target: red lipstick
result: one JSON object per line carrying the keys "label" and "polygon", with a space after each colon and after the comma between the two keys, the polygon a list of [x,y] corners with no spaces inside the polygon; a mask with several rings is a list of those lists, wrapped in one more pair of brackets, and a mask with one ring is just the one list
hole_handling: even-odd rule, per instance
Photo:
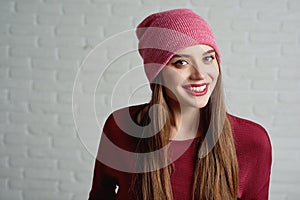
{"label": "red lipstick", "polygon": [[184,85],[183,87],[187,93],[188,93],[194,96],[202,96],[206,94],[208,90],[208,85],[210,84],[204,83],[202,84],[192,84]]}

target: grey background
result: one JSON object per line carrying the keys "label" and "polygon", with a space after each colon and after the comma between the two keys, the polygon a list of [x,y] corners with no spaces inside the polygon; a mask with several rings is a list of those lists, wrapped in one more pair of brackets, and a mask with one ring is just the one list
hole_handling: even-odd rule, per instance
{"label": "grey background", "polygon": [[[191,8],[208,21],[215,33],[222,57],[222,64],[226,93],[226,102],[229,112],[238,116],[255,121],[264,126],[269,133],[273,146],[273,166],[270,193],[270,200],[297,200],[300,195],[300,110],[299,106],[300,96],[300,0],[233,0],[221,1],[213,0],[207,1],[191,0],[185,1],[127,0],[3,0],[0,3],[0,126],[0,199],[7,200],[61,199],[66,200],[86,199],[91,186],[92,173],[94,162],[92,146],[98,146],[97,131],[88,129],[96,123],[87,117],[79,120],[88,127],[77,135],[72,110],[72,93],[76,75],[83,60],[96,45],[114,35],[127,30],[132,30],[145,16],[157,11],[182,7]],[[100,127],[108,113],[118,107],[145,102],[149,99],[150,91],[146,85],[135,94],[136,85],[130,83],[115,91],[116,96],[111,96],[112,88],[123,74],[142,63],[136,51],[111,63],[103,75],[96,93],[97,114]],[[99,63],[113,60],[119,49],[137,45],[129,39],[111,46],[100,45],[102,53],[93,69],[81,71],[88,80],[99,76],[97,69],[102,67]],[[79,87],[78,94],[82,94],[80,100],[84,101],[93,95],[95,86],[91,83]],[[146,78],[141,70],[128,76],[146,83]],[[78,108],[79,116],[90,116],[86,108]],[[117,106],[111,106],[111,101],[116,101]],[[125,96],[130,94],[130,100]]]}

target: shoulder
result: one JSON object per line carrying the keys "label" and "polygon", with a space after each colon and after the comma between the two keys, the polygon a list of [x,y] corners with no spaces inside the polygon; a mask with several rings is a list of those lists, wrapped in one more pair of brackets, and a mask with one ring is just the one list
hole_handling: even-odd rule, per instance
{"label": "shoulder", "polygon": [[106,126],[114,125],[112,126],[116,127],[116,126],[118,127],[122,125],[124,126],[125,125],[129,123],[136,123],[136,116],[140,110],[144,108],[147,104],[148,103],[144,103],[144,104],[131,105],[131,106],[124,107],[117,109],[114,111],[110,113],[105,122],[104,128]]}
{"label": "shoulder", "polygon": [[269,135],[265,128],[261,125],[253,121],[232,115],[232,114],[227,113],[227,116],[230,122],[234,139],[236,144],[237,149],[250,148],[251,148],[251,151],[256,151],[262,152],[260,151],[268,152],[268,154],[271,154],[271,143]]}
{"label": "shoulder", "polygon": [[134,146],[134,145],[138,140],[139,134],[141,134],[141,127],[137,124],[136,120],[136,116],[139,112],[142,108],[143,109],[146,104],[140,104],[138,105],[133,105],[126,107],[121,108],[114,111],[109,115],[104,124],[103,130],[103,134],[112,142],[118,146],[124,149],[126,149],[129,147]]}

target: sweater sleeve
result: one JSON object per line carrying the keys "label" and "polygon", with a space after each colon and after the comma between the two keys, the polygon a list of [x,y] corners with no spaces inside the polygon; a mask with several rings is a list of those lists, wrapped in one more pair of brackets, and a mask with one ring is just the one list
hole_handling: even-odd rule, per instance
{"label": "sweater sleeve", "polygon": [[95,164],[93,181],[92,186],[92,188],[89,195],[89,200],[112,200],[116,199],[116,195],[115,191],[116,187],[116,181],[106,173],[106,166],[104,165],[100,162],[96,160]]}
{"label": "sweater sleeve", "polygon": [[270,179],[271,172],[272,158],[272,148],[270,139],[268,134],[265,128],[259,124],[249,120],[237,117],[232,115],[228,115],[232,126],[232,129],[235,142],[237,156],[239,168],[239,191],[238,195],[239,199],[244,200],[268,200]]}
{"label": "sweater sleeve", "polygon": [[268,135],[265,129],[263,129],[262,134],[266,135],[264,136],[266,137],[262,138],[260,152],[261,150],[259,161],[257,164],[257,180],[256,184],[258,184],[257,191],[257,192],[254,199],[257,200],[267,200],[269,195],[269,188],[271,171],[272,159],[272,149],[270,140]]}
{"label": "sweater sleeve", "polygon": [[[115,191],[117,186],[117,181],[115,177],[112,175],[114,174],[113,169],[112,169],[101,162],[99,159],[102,155],[103,157],[105,152],[102,147],[105,146],[104,141],[102,136],[101,138],[97,157],[98,159],[95,160],[95,164],[93,177],[92,186],[89,196],[89,200],[115,200],[117,195]],[[112,125],[111,115],[106,121],[103,128],[103,134],[109,134]]]}

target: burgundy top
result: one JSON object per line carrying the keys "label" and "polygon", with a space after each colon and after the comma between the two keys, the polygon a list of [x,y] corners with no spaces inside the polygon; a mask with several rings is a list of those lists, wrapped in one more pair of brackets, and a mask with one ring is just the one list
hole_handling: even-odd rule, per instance
{"label": "burgundy top", "polygon": [[[129,191],[132,174],[130,170],[133,168],[130,156],[128,155],[135,151],[138,139],[127,134],[129,129],[126,127],[126,120],[129,116],[126,108],[114,112],[114,114],[109,116],[104,126],[99,149],[98,158],[95,162],[95,166],[92,187],[88,200],[109,200],[113,199],[124,200],[132,200]],[[272,150],[269,137],[265,129],[257,123],[228,114],[227,115],[231,123],[236,150],[239,169],[239,176],[238,199],[245,200],[267,200],[268,196],[272,158]],[[171,141],[169,151],[175,152],[185,149],[184,153],[174,162],[174,170],[171,175],[171,182],[174,200],[191,200],[193,175],[195,161],[194,157],[197,150],[197,139],[192,139],[183,141]],[[129,107],[131,117],[134,115],[144,106],[139,105]],[[107,144],[111,142],[129,154],[119,152]],[[132,125],[129,128],[133,129],[138,128]],[[110,142],[103,137],[105,134]],[[121,123],[116,119],[122,119]],[[125,128],[120,129],[118,125]],[[115,192],[118,185],[117,193]],[[188,149],[184,148],[188,145]]]}

